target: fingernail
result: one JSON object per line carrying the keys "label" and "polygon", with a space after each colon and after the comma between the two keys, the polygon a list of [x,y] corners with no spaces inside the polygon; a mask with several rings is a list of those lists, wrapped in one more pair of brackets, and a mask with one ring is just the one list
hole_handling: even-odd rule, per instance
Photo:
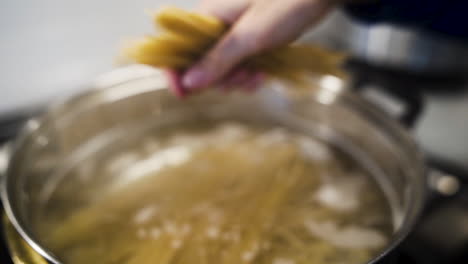
{"label": "fingernail", "polygon": [[256,73],[252,78],[246,85],[245,90],[246,92],[251,93],[257,91],[265,80],[266,78],[266,76],[262,73]]}
{"label": "fingernail", "polygon": [[202,70],[198,69],[193,69],[195,70],[189,70],[184,76],[182,80],[182,83],[185,89],[194,89],[198,88],[203,85],[206,80],[207,76],[206,72]]}

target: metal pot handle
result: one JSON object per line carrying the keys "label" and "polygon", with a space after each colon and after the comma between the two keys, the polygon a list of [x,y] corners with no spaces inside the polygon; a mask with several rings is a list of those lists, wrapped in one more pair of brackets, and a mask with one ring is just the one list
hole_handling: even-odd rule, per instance
{"label": "metal pot handle", "polygon": [[408,128],[413,128],[424,108],[424,101],[420,90],[416,88],[413,81],[409,78],[396,73],[390,74],[368,66],[360,62],[349,60],[346,66],[353,75],[351,84],[352,89],[372,103]]}
{"label": "metal pot handle", "polygon": [[[416,123],[422,112],[424,107],[424,102],[421,91],[415,85],[414,77],[381,69],[376,69],[358,61],[348,61],[347,67],[353,73],[353,77],[350,87],[360,95],[408,128],[412,128]],[[463,183],[456,175],[459,173],[448,170],[433,160],[428,160],[427,184],[430,191],[428,199],[450,197],[454,196],[462,189],[468,189],[468,183]]]}
{"label": "metal pot handle", "polygon": [[422,111],[422,103],[419,99],[411,97],[403,98],[395,91],[389,91],[388,89],[376,86],[377,87],[369,86],[364,86],[360,92],[362,96],[375,104],[380,108],[396,119],[402,124],[408,128],[412,128],[415,124],[419,116]]}

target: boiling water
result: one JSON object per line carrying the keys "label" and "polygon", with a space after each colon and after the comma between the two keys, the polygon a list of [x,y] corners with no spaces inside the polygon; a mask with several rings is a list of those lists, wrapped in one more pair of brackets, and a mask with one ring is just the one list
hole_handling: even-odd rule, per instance
{"label": "boiling water", "polygon": [[[167,131],[141,140],[124,151],[120,151],[91,168],[84,166],[70,170],[46,205],[47,212],[37,229],[45,239],[44,244],[65,264],[99,263],[142,264],[148,263],[169,264],[251,263],[280,264],[354,264],[365,263],[379,253],[388,243],[394,229],[390,207],[384,194],[368,172],[353,159],[344,153],[310,137],[283,129],[265,129],[231,122],[211,127],[195,126],[182,132]],[[65,200],[70,205],[70,193],[86,183],[100,181],[102,192],[83,187],[80,195],[76,195],[72,209],[67,210],[57,205]],[[76,185],[66,179],[77,179]]]}

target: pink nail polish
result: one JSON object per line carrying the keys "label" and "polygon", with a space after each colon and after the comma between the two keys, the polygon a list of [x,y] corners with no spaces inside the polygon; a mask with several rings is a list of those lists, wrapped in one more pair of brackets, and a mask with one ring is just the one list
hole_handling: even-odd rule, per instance
{"label": "pink nail polish", "polygon": [[178,97],[181,98],[185,97],[186,93],[183,88],[181,82],[181,78],[180,74],[176,71],[172,70],[166,70],[165,72],[169,82],[169,87],[172,92]]}

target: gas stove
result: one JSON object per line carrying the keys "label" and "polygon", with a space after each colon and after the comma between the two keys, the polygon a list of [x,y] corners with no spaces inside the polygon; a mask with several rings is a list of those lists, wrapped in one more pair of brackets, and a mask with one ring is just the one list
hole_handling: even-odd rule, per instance
{"label": "gas stove", "polygon": [[[386,111],[397,118],[410,129],[421,143],[428,156],[428,166],[431,170],[428,180],[429,184],[433,190],[427,200],[427,206],[414,230],[398,249],[393,264],[468,264],[468,168],[463,165],[463,159],[468,160],[468,156],[454,159],[452,154],[442,151],[437,153],[437,148],[425,141],[435,131],[427,131],[447,121],[439,118],[452,108],[447,98],[454,98],[458,104],[460,100],[465,100],[467,111],[462,118],[467,118],[468,108],[468,79],[461,76],[418,76],[392,70],[375,68],[358,61],[350,61],[347,66],[353,77],[353,88],[364,96],[384,107]],[[13,140],[26,120],[38,113],[36,110],[0,116],[0,145]],[[5,264],[13,263],[5,241],[0,244],[0,261]],[[449,137],[446,142],[457,141],[461,144],[468,144],[464,138],[457,138]],[[0,227],[0,233],[5,230]],[[458,122],[465,122],[460,118]],[[468,135],[468,129],[464,135]]]}

